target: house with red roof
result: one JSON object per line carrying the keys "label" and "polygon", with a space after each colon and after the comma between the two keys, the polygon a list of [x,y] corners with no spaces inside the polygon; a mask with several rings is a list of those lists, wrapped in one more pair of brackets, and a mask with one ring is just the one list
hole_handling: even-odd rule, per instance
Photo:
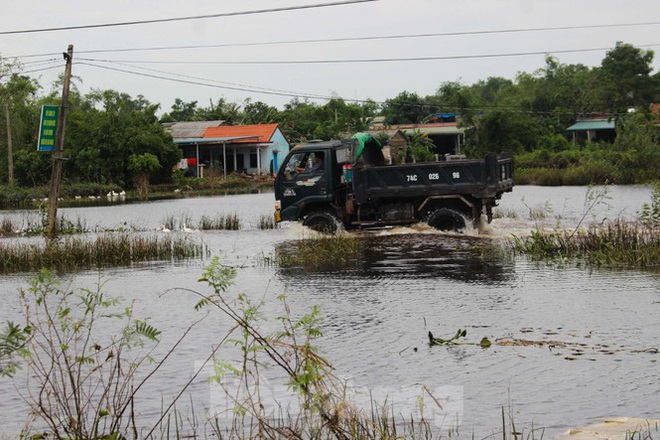
{"label": "house with red roof", "polygon": [[232,172],[243,172],[256,175],[266,175],[276,173],[279,165],[291,147],[287,139],[277,123],[267,124],[241,125],[236,126],[228,125],[216,125],[206,127],[201,136],[189,138],[173,138],[182,149],[184,161],[188,166],[191,174],[197,176],[204,176],[204,170],[214,169],[224,176]]}

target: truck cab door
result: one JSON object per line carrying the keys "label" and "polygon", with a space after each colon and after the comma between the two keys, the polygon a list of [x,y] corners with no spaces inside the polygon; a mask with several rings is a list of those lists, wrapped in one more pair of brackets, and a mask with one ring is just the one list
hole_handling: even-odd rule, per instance
{"label": "truck cab door", "polygon": [[281,214],[282,220],[294,221],[298,219],[305,206],[316,203],[322,203],[332,200],[332,190],[331,179],[332,175],[331,160],[327,151],[323,150],[306,150],[291,154],[281,168],[279,172],[275,187],[276,197],[281,203]]}

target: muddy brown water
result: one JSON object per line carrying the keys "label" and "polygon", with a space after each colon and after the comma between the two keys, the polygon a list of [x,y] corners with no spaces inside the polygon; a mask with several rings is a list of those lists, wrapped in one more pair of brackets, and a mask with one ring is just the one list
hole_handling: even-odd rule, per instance
{"label": "muddy brown water", "polygon": [[[400,228],[360,233],[360,257],[349,265],[308,270],[285,270],[260,263],[263,257],[307,233],[295,224],[276,230],[259,230],[259,217],[272,214],[273,193],[185,199],[138,204],[61,209],[59,213],[72,220],[82,219],[89,229],[126,227],[163,234],[155,229],[169,217],[197,220],[203,216],[238,214],[242,226],[239,231],[190,232],[191,239],[203,241],[223,262],[240,268],[231,294],[243,292],[266,301],[264,330],[275,330],[276,296],[284,292],[295,315],[318,305],[324,318],[319,348],[347,383],[355,402],[363,404],[372,396],[394,402],[402,413],[417,410],[417,396],[424,395],[429,420],[446,436],[450,431],[464,438],[485,438],[501,429],[502,408],[513,415],[517,428],[544,427],[547,437],[608,417],[657,418],[660,401],[660,319],[660,274],[651,272],[583,269],[569,263],[563,267],[532,262],[524,258],[503,258],[491,250],[512,234],[521,235],[540,225],[570,227],[580,222],[601,222],[604,218],[632,217],[650,197],[650,187],[610,187],[593,209],[586,209],[594,190],[582,187],[551,188],[524,186],[503,197],[499,211],[508,217],[495,219],[483,232],[464,235],[438,233],[424,228]],[[101,277],[105,282],[104,292],[135,302],[136,312],[164,332],[160,354],[201,314],[194,311],[195,295],[171,288],[205,289],[198,281],[209,259],[172,263],[155,263],[140,267],[80,273],[70,278],[74,286],[92,287]],[[161,400],[168,401],[193,375],[230,324],[214,313],[197,326],[161,372],[145,388],[138,414],[146,423],[159,415]],[[26,409],[18,393],[25,378],[20,372],[15,381],[0,378],[0,433],[17,433],[24,424]],[[192,399],[198,418],[228,405],[208,379],[211,371],[207,368],[193,383],[179,409],[185,411]],[[0,320],[18,320],[17,289],[26,286],[27,273],[1,276]],[[486,350],[471,344],[448,346],[428,346],[428,331],[439,337],[450,338],[459,328],[468,330],[461,342],[476,343],[486,335],[494,344]],[[266,373],[270,395],[290,399],[276,371]],[[21,219],[35,215],[34,211],[0,211],[0,216]],[[425,386],[443,406],[442,410],[431,404]],[[220,350],[220,357],[236,358],[231,350]]]}

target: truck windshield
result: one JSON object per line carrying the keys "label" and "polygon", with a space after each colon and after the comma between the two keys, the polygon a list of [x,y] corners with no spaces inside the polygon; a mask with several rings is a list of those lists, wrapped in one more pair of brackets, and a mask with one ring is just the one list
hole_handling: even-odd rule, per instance
{"label": "truck windshield", "polygon": [[293,154],[285,166],[285,177],[289,180],[293,179],[297,173],[322,173],[324,170],[324,156],[323,152],[313,152],[307,151]]}

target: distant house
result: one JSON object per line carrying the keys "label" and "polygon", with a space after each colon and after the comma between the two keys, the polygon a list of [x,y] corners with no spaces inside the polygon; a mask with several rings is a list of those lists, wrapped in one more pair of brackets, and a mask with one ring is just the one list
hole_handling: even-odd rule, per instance
{"label": "distant house", "polygon": [[163,123],[163,127],[170,133],[175,140],[178,139],[199,138],[203,137],[204,132],[206,128],[225,125],[225,120],[212,120],[210,121],[187,121]]}
{"label": "distant house", "polygon": [[611,142],[616,138],[615,124],[614,120],[603,118],[596,118],[592,119],[586,119],[580,120],[566,129],[571,134],[574,143],[581,143],[595,141],[602,141]]}
{"label": "distant house", "polygon": [[[421,124],[410,124],[386,126],[374,125],[370,126],[370,132],[374,131],[378,132],[392,130],[399,130],[407,136],[416,132],[427,134],[427,137],[434,143],[435,147],[434,153],[443,156],[447,154],[453,154],[460,153],[460,149],[465,141],[465,130],[459,127],[454,114],[453,122],[437,122]],[[443,117],[438,116],[437,120],[448,120],[445,114],[437,114]]]}
{"label": "distant house", "polygon": [[174,138],[175,143],[179,145],[182,150],[184,159],[181,164],[182,168],[188,165],[188,173],[195,176],[204,176],[204,169],[213,169],[219,172],[224,176],[232,172],[244,172],[248,174],[263,175],[277,172],[279,161],[288,153],[290,146],[287,139],[277,124],[267,124],[245,125],[236,126],[215,124],[204,128],[202,132],[191,133],[196,137]]}
{"label": "distant house", "polygon": [[393,129],[379,128],[367,130],[366,132],[377,138],[382,134],[386,134],[389,139],[388,143],[389,147],[389,155],[392,161],[396,163],[400,151],[405,151],[407,140],[406,135],[402,131],[398,129]]}

